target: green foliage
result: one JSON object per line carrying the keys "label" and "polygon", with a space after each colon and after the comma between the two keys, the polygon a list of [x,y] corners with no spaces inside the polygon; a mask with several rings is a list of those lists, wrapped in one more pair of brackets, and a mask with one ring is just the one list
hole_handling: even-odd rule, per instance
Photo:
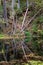
{"label": "green foliage", "polygon": [[30,42],[31,40],[31,33],[29,31],[25,31],[25,42]]}
{"label": "green foliage", "polygon": [[37,5],[38,6],[43,7],[43,0],[36,0],[35,2]]}
{"label": "green foliage", "polygon": [[4,18],[0,18],[0,24],[2,24],[6,23],[4,20]]}
{"label": "green foliage", "polygon": [[0,4],[0,10],[2,10],[2,6]]}
{"label": "green foliage", "polygon": [[43,0],[30,0],[30,2],[34,2],[35,3],[37,7],[43,7]]}
{"label": "green foliage", "polygon": [[38,21],[41,23],[43,23],[43,16],[42,15],[38,17]]}
{"label": "green foliage", "polygon": [[3,10],[3,8],[0,4],[0,14],[2,14]]}
{"label": "green foliage", "polygon": [[26,7],[26,0],[23,1],[21,0],[20,5],[22,10],[24,10]]}
{"label": "green foliage", "polygon": [[22,14],[22,10],[20,9],[16,9],[16,13],[17,15],[21,15]]}
{"label": "green foliage", "polygon": [[38,16],[36,19],[35,19],[33,24],[37,24],[35,25],[39,24],[38,25],[43,23],[43,15]]}
{"label": "green foliage", "polygon": [[[37,17],[33,22],[32,30],[32,34],[28,31],[26,31],[24,32],[25,36],[25,42],[30,42],[32,39],[32,47],[33,51],[40,55],[43,55],[43,53],[41,49],[40,44],[43,43],[42,39],[43,41],[43,30],[41,29],[40,28],[42,23],[43,25],[43,15],[38,14],[41,15]],[[40,9],[38,8],[42,8],[43,6],[43,0],[29,0],[30,3],[33,2],[31,3],[35,3],[30,6],[29,7],[30,12],[29,16],[31,17]],[[26,9],[26,0],[20,0],[20,9],[17,8],[18,1],[16,0],[16,3],[14,7],[15,13],[19,16],[20,14],[20,17],[24,10],[25,12]],[[5,35],[1,34],[0,35],[0,39],[6,37]],[[19,42],[21,40],[19,39],[15,39],[16,42]],[[4,21],[0,19],[0,23],[4,23]],[[2,6],[0,6],[0,10],[2,13]],[[21,54],[21,50],[20,51],[19,49],[18,54]],[[38,63],[33,63],[31,64],[36,65]],[[3,47],[2,52],[3,52],[4,48]],[[20,20],[21,21],[23,18],[20,19]],[[1,49],[2,47],[0,47],[0,51]],[[39,65],[43,65],[43,63],[41,64]],[[29,64],[24,64],[27,65]],[[10,2],[9,4],[11,4]],[[38,36],[39,36],[39,37],[38,38]],[[18,65],[19,65],[19,64],[18,63]]]}
{"label": "green foliage", "polygon": [[43,30],[41,25],[43,24],[43,16],[41,14],[40,16],[36,18],[33,22],[32,33],[33,31],[32,38],[32,48],[34,52],[36,52],[38,53],[36,54],[43,55],[43,53],[40,46],[43,42],[42,39],[43,41]]}
{"label": "green foliage", "polygon": [[24,11],[22,10],[25,10],[26,6],[26,0],[22,1],[23,0],[20,0],[20,9],[18,9],[17,4],[18,4],[18,0],[16,0],[16,3],[14,7],[16,14],[20,14]]}
{"label": "green foliage", "polygon": [[0,38],[5,36],[4,35],[4,34],[0,34]]}
{"label": "green foliage", "polygon": [[32,65],[43,65],[43,62],[39,61],[30,61]]}
{"label": "green foliage", "polygon": [[36,26],[38,25],[33,25],[32,30],[33,32],[37,32],[37,27]]}
{"label": "green foliage", "polygon": [[[43,65],[43,62],[41,61],[36,61],[33,60],[29,61],[31,64],[32,65]],[[15,64],[16,65],[31,65],[28,63],[17,64],[19,63]]]}

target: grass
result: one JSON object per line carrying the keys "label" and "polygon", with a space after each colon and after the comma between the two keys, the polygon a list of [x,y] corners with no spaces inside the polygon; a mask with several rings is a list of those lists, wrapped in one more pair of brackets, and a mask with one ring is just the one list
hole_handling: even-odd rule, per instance
{"label": "grass", "polygon": [[[30,60],[31,65],[43,65],[43,62],[41,61],[36,61],[32,60],[31,62]],[[28,63],[24,63],[24,65],[30,65]]]}
{"label": "grass", "polygon": [[43,65],[43,62],[39,61],[30,61],[32,65]]}
{"label": "grass", "polygon": [[12,39],[12,37],[5,34],[0,34],[0,39]]}

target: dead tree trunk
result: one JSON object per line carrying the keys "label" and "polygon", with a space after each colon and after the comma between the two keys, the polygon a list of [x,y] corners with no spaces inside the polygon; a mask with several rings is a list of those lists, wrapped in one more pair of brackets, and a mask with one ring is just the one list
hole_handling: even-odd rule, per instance
{"label": "dead tree trunk", "polygon": [[4,13],[3,11],[4,17],[4,19],[7,23],[7,13],[6,4],[6,0],[3,0],[3,7]]}
{"label": "dead tree trunk", "polygon": [[20,0],[18,0],[18,9],[20,9]]}
{"label": "dead tree trunk", "polygon": [[26,0],[26,5],[28,9],[29,6],[29,2],[30,1]]}

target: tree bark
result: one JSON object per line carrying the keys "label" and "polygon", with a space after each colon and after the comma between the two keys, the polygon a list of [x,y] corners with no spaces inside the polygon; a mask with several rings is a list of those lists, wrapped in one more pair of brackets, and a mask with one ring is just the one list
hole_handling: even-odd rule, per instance
{"label": "tree bark", "polygon": [[7,13],[6,4],[6,0],[3,0],[3,7],[4,13],[3,11],[4,15],[4,19],[7,23]]}
{"label": "tree bark", "polygon": [[18,0],[18,9],[20,9],[20,0]]}
{"label": "tree bark", "polygon": [[30,1],[26,0],[26,5],[28,9],[29,6],[29,2]]}

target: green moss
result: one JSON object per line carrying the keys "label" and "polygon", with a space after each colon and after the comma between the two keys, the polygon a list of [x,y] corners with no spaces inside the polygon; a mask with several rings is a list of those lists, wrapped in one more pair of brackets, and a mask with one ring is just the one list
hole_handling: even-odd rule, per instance
{"label": "green moss", "polygon": [[[32,65],[43,65],[43,62],[41,61],[36,61],[33,60],[29,61],[31,64]],[[18,63],[14,65],[31,65],[28,63],[24,63],[18,64]]]}
{"label": "green moss", "polygon": [[39,61],[30,61],[32,65],[43,65],[43,62]]}

